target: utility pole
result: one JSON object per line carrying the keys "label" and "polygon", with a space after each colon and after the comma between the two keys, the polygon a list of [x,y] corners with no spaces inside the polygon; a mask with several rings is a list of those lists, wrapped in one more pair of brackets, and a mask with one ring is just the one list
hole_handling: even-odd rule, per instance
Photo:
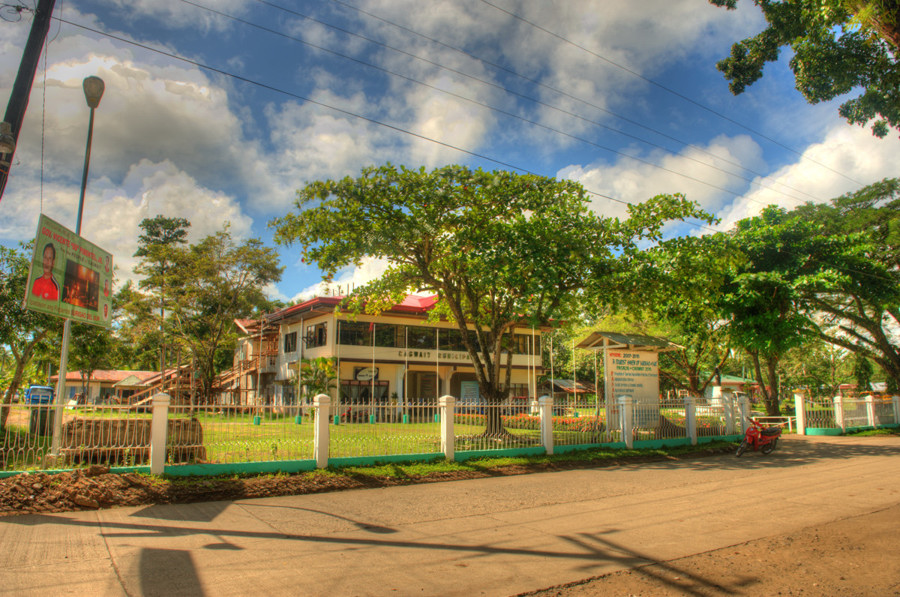
{"label": "utility pole", "polygon": [[[56,0],[39,0],[38,5],[35,11],[31,29],[23,54],[4,117],[4,122],[9,123],[12,137],[17,141],[27,107],[33,82],[40,58],[41,50],[49,30],[51,18]],[[15,148],[12,153],[2,154],[3,167],[0,167],[0,201],[4,192],[12,162]]]}

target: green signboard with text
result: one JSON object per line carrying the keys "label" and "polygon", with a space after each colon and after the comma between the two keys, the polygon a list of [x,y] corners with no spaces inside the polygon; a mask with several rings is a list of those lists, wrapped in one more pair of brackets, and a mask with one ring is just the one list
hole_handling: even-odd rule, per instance
{"label": "green signboard with text", "polygon": [[112,255],[42,214],[38,223],[28,285],[24,302],[25,308],[76,321],[109,328],[111,320],[113,268]]}

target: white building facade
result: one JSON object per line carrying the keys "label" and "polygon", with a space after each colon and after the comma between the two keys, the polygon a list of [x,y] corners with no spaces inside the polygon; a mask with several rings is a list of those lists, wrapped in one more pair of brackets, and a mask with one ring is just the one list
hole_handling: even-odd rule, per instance
{"label": "white building facade", "polygon": [[[411,404],[435,401],[440,396],[451,394],[462,404],[478,404],[482,402],[472,362],[462,342],[462,333],[453,321],[428,321],[428,315],[437,298],[411,295],[400,304],[378,315],[352,314],[340,309],[340,297],[318,297],[265,316],[253,332],[242,339],[236,360],[258,352],[257,347],[271,346],[271,350],[259,359],[258,370],[249,370],[240,385],[249,389],[258,403],[281,405],[305,403],[309,398],[298,383],[297,367],[300,359],[331,358],[335,361],[338,380],[330,395],[341,404],[369,403],[388,404]],[[541,357],[540,329],[521,327],[514,330],[508,394],[511,398],[535,397],[538,379],[543,373]],[[506,366],[508,354],[504,352],[500,363]],[[277,356],[273,349],[277,337]],[[501,380],[507,379],[503,370]]]}

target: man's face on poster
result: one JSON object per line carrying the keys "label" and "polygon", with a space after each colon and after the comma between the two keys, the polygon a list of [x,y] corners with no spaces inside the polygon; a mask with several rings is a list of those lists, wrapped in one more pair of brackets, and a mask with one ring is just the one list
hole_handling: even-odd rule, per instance
{"label": "man's face on poster", "polygon": [[43,274],[46,278],[52,276],[52,271],[55,261],[55,248],[49,244],[44,247],[42,258],[42,264]]}

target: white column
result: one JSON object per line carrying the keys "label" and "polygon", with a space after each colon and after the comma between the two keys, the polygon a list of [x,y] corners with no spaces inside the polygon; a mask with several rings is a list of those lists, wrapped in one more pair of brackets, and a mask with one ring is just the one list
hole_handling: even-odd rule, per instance
{"label": "white column", "polygon": [[329,454],[330,431],[329,424],[331,397],[325,394],[319,394],[314,397],[313,402],[315,409],[314,457],[315,457],[317,468],[325,468],[328,466]]}
{"label": "white column", "polygon": [[870,394],[865,397],[866,404],[867,420],[869,426],[876,427],[878,423],[875,412],[874,396]]}
{"label": "white column", "polygon": [[836,396],[833,398],[834,408],[834,415],[836,423],[840,429],[844,432],[846,431],[846,427],[844,419],[843,405],[841,396]]}
{"label": "white column", "polygon": [[439,398],[438,403],[440,408],[441,418],[440,426],[441,430],[441,447],[446,459],[452,462],[455,457],[455,436],[454,427],[455,397],[448,395],[444,395]]}
{"label": "white column", "polygon": [[622,438],[626,445],[629,449],[633,448],[633,399],[629,396],[620,396],[617,401],[621,411]]}
{"label": "white column", "polygon": [[893,407],[894,421],[893,421],[895,425],[900,425],[900,397],[894,395],[892,398]]}
{"label": "white column", "polygon": [[745,432],[749,425],[748,420],[750,419],[751,415],[750,401],[748,396],[741,396],[739,400],[739,406],[741,421],[741,428],[742,432]]}
{"label": "white column", "polygon": [[[697,445],[698,441],[698,437],[696,411],[696,397],[689,395],[684,397],[685,413],[685,423],[688,437],[690,440],[692,445]],[[733,427],[733,414],[732,416],[732,429]]]}
{"label": "white column", "polygon": [[730,393],[723,393],[721,396],[724,412],[725,426],[725,431],[726,435],[733,435],[735,432],[734,419],[735,421],[734,395]]}
{"label": "white column", "polygon": [[151,474],[159,475],[164,473],[166,458],[166,448],[168,428],[168,411],[170,404],[170,396],[164,393],[160,393],[153,396],[151,400],[152,409],[151,428],[150,457],[150,468]]}
{"label": "white column", "polygon": [[806,424],[805,411],[805,395],[801,392],[795,392],[794,395],[796,426],[796,431],[798,435],[805,435]]}
{"label": "white column", "polygon": [[540,415],[540,431],[542,443],[547,455],[552,455],[554,450],[553,429],[552,417],[553,399],[551,396],[541,396],[538,400]]}

